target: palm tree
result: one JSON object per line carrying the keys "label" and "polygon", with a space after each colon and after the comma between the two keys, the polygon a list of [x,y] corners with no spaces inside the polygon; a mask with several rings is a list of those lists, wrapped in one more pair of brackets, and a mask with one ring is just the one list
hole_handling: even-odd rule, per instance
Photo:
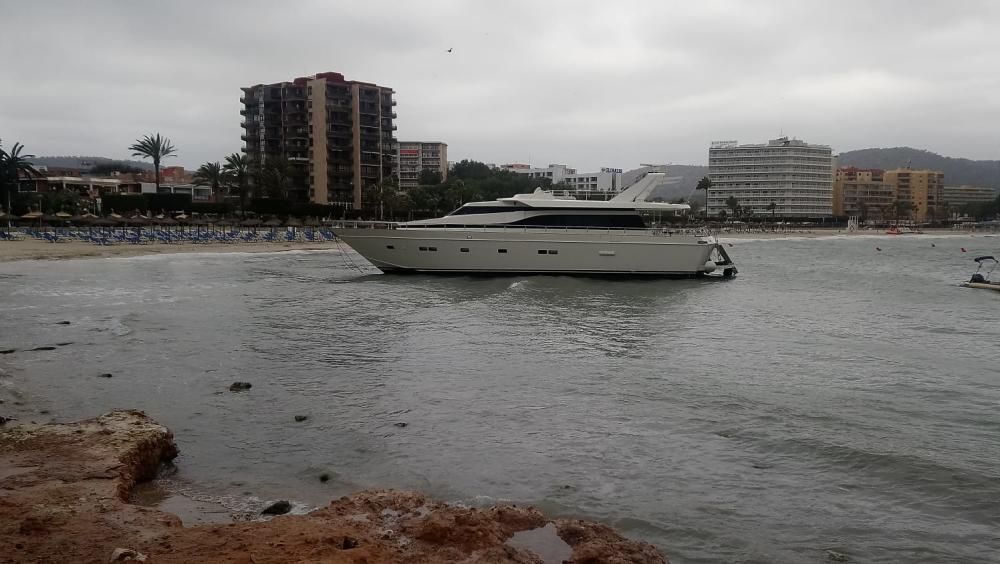
{"label": "palm tree", "polygon": [[776,202],[772,201],[767,205],[767,209],[771,212],[772,218],[772,223],[774,223],[775,214],[777,206]]}
{"label": "palm tree", "polygon": [[858,203],[859,222],[863,224],[867,221],[869,209],[866,200],[860,200]]}
{"label": "palm tree", "polygon": [[712,185],[711,179],[707,175],[698,181],[695,190],[708,190]]}
{"label": "palm tree", "polygon": [[9,152],[5,151],[0,147],[0,186],[6,194],[7,213],[11,213],[11,202],[12,196],[19,188],[21,174],[25,173],[29,175],[38,173],[27,159],[34,158],[34,155],[26,154],[22,154],[24,147],[21,143],[15,143]]}
{"label": "palm tree", "polygon": [[221,185],[224,178],[223,168],[217,160],[216,162],[207,162],[201,165],[194,174],[193,177],[196,182],[207,184],[212,187],[213,196],[219,194]]}
{"label": "palm tree", "polygon": [[163,158],[170,156],[175,156],[175,148],[169,139],[164,137],[158,133],[154,136],[146,135],[128,148],[133,151],[132,156],[136,156],[144,158],[150,158],[154,164],[156,188],[159,193],[160,179],[160,163]]}
{"label": "palm tree", "polygon": [[729,196],[725,201],[726,206],[732,210],[732,214],[735,216],[737,211],[740,207],[739,202],[734,196]]}
{"label": "palm tree", "polygon": [[269,157],[261,172],[262,181],[266,196],[271,198],[282,199],[288,199],[290,178],[289,163],[283,156]]}
{"label": "palm tree", "polygon": [[226,163],[223,168],[224,174],[230,185],[234,186],[239,190],[240,206],[242,216],[245,220],[245,205],[248,189],[248,180],[250,164],[248,157],[240,153],[233,153],[225,158]]}

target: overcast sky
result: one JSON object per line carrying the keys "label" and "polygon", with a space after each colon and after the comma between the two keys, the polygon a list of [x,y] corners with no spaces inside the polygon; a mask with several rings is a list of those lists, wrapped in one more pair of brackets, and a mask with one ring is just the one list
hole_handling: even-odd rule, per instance
{"label": "overcast sky", "polygon": [[948,155],[982,159],[1000,159],[1000,1],[636,1],[370,1],[110,2],[3,0],[0,34],[0,133],[6,147],[19,140],[34,154],[128,157],[127,145],[146,132],[162,132],[179,148],[176,163],[192,167],[240,150],[240,87],[329,71],[396,89],[398,139],[447,141],[451,160],[470,158],[488,162],[566,163],[584,171],[606,166],[630,168],[642,162],[704,165],[711,140],[763,141],[784,134],[846,150],[907,145]]}

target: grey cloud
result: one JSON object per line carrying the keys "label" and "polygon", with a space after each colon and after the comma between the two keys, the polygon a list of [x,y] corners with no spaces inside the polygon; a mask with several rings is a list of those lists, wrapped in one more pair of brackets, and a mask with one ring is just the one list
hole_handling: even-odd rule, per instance
{"label": "grey cloud", "polygon": [[872,146],[910,145],[958,156],[997,158],[1000,74],[1000,38],[990,27],[1000,19],[1000,4],[994,2],[818,1],[584,2],[468,2],[456,0],[437,2],[136,2],[36,2],[19,4],[0,20],[0,108],[0,136],[42,154],[98,154],[125,158],[129,142],[145,132],[158,131],[171,137],[180,150],[178,161],[190,167],[240,149],[239,87],[333,70],[352,78],[391,86],[397,90],[399,138],[448,141],[450,157],[492,161],[564,162],[585,169],[649,162],[704,163],[711,139],[762,141],[782,132],[843,150]]}

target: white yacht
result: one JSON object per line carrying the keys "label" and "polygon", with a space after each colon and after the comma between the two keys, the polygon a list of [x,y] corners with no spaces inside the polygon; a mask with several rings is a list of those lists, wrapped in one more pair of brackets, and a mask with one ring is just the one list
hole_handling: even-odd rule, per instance
{"label": "white yacht", "polygon": [[688,205],[644,201],[654,187],[663,181],[664,173],[650,173],[609,201],[578,200],[571,198],[558,198],[543,190],[490,201],[468,203],[444,217],[399,223],[347,223],[334,230],[336,235],[384,273],[414,272],[448,274],[521,274],[606,275],[682,277],[700,276],[719,271],[728,278],[738,271],[721,244],[707,232],[658,228],[654,222],[688,212]]}

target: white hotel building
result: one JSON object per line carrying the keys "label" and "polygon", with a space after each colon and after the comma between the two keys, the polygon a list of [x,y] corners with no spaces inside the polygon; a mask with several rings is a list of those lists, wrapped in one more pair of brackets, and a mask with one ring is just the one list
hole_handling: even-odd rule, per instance
{"label": "white hotel building", "polygon": [[506,164],[499,168],[534,178],[548,178],[554,184],[565,184],[570,191],[583,192],[619,192],[622,188],[622,169],[602,168],[599,172],[579,173],[575,169],[562,164],[550,164],[544,168],[535,168],[525,164]]}
{"label": "white hotel building", "polygon": [[774,215],[781,217],[800,217],[819,218],[832,216],[832,196],[834,164],[830,146],[809,144],[804,141],[783,137],[764,144],[739,145],[736,141],[713,142],[709,150],[709,174],[712,184],[707,196],[707,214],[714,217],[721,211],[732,214],[726,203],[733,196],[743,209],[751,209],[755,215],[770,215],[769,204],[775,203]]}

